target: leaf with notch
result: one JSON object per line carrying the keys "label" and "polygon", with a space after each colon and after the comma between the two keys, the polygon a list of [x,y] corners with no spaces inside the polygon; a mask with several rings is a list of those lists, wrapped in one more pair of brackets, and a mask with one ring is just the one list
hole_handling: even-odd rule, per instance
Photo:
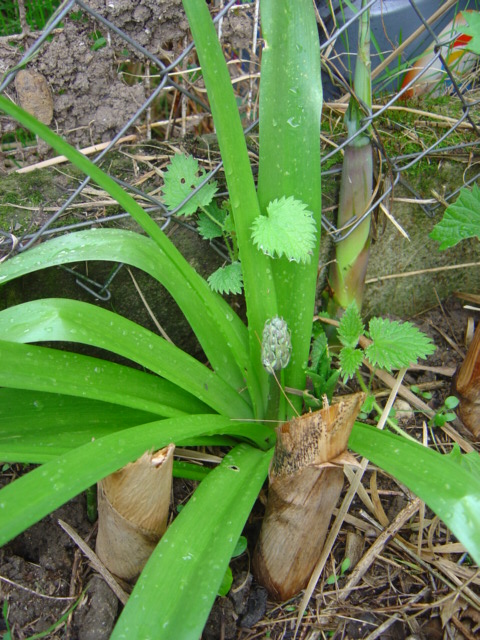
{"label": "leaf with notch", "polygon": [[369,332],[372,343],[365,351],[366,356],[372,365],[389,371],[393,368],[407,367],[413,362],[434,352],[435,346],[429,338],[409,322],[399,322],[381,318],[373,318],[369,324]]}
{"label": "leaf with notch", "polygon": [[304,203],[291,197],[276,199],[269,203],[266,216],[261,215],[256,218],[252,226],[252,238],[254,242],[263,253],[272,257],[285,255],[290,262],[309,263],[315,246],[316,236],[316,224],[312,214]]}
{"label": "leaf with notch", "polygon": [[[164,203],[172,210],[179,206],[183,200],[199,187],[206,176],[206,172],[199,168],[198,161],[191,156],[185,156],[181,154],[176,154],[172,159],[170,164],[167,170],[164,174],[163,199]],[[195,213],[198,208],[206,206],[210,204],[217,190],[217,182],[211,181],[202,187],[177,213],[177,215],[189,216]]]}

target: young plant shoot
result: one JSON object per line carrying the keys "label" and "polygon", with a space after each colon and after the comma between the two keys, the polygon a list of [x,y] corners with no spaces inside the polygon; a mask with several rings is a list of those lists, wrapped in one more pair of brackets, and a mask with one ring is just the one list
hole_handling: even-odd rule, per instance
{"label": "young plant shoot", "polygon": [[370,116],[372,107],[370,45],[370,18],[369,9],[365,9],[367,2],[362,0],[363,11],[359,19],[358,51],[354,76],[354,91],[345,115],[345,121],[349,143],[345,146],[338,208],[337,227],[342,234],[349,234],[336,244],[336,258],[330,270],[330,285],[332,290],[333,306],[331,305],[331,315],[336,315],[338,308],[345,309],[354,300],[361,309],[365,276],[367,268],[370,246],[370,215],[360,221],[371,204],[373,179],[373,161],[372,148],[369,131],[364,128],[362,121],[365,115]]}

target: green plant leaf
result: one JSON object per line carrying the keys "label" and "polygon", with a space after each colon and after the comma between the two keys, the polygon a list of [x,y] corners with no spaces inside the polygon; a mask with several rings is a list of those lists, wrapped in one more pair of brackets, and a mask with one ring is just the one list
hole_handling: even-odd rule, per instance
{"label": "green plant leaf", "polygon": [[440,242],[439,250],[443,250],[452,247],[462,240],[473,237],[480,239],[480,189],[475,183],[472,189],[462,188],[456,201],[447,208],[441,221],[437,223],[429,235],[434,240]]}
{"label": "green plant leaf", "polygon": [[168,529],[147,563],[111,636],[111,640],[120,640],[126,638],[160,638],[164,640],[197,640],[200,636],[224,576],[237,541],[255,500],[267,475],[272,452],[263,453],[246,445],[240,445],[227,454],[221,465],[212,471],[198,487],[194,495]]}
{"label": "green plant leaf", "polygon": [[[252,418],[252,412],[245,398],[206,366],[154,333],[110,311],[82,302],[63,299],[46,299],[26,303],[0,311],[0,334],[7,340],[14,342],[64,341],[81,343],[98,347],[123,356],[164,378],[195,396],[214,410],[236,418]],[[4,369],[4,386],[20,387],[29,380],[29,385],[45,385],[40,389],[69,393],[63,385],[62,377],[55,373],[51,365],[48,373],[49,364],[43,347],[23,347],[22,351],[17,344],[17,353],[22,354],[25,370],[13,366],[8,376]],[[15,346],[8,342],[2,342],[2,353],[11,353]],[[18,380],[14,384],[10,377],[14,372]],[[45,367],[45,374],[40,375],[40,367]],[[28,373],[37,367],[37,375]],[[82,386],[82,380],[78,378],[78,386]],[[71,369],[74,376],[76,364]],[[26,382],[19,383],[20,378]]]}
{"label": "green plant leaf", "polygon": [[363,360],[364,354],[362,350],[347,346],[340,351],[339,358],[341,372],[345,379],[346,380],[352,377],[361,365]]}
{"label": "green plant leaf", "polygon": [[[271,448],[275,433],[271,428],[255,423],[236,422],[222,416],[205,414],[198,416],[185,416],[143,424],[102,437],[57,457],[0,489],[0,514],[9,514],[0,518],[0,546],[31,526],[36,522],[99,480],[139,457],[146,451],[161,448],[173,442],[180,445],[195,438],[218,434],[232,435],[252,442],[263,449]],[[239,531],[231,547],[238,539]]]}
{"label": "green plant leaf", "polygon": [[227,215],[226,211],[218,206],[215,200],[206,208],[208,213],[208,214],[202,211],[198,215],[197,229],[202,238],[209,240],[222,237],[222,231]]}
{"label": "green plant leaf", "polygon": [[240,262],[236,261],[218,269],[209,276],[208,281],[209,284],[213,290],[219,293],[232,294],[241,294],[243,287],[242,268]]}
{"label": "green plant leaf", "polygon": [[[292,335],[292,357],[283,374],[285,386],[300,389],[305,389],[305,364],[308,360],[314,311],[321,228],[321,169],[319,144],[322,103],[319,32],[313,3],[309,0],[262,0],[260,4],[262,36],[267,44],[262,50],[261,85],[259,108],[259,143],[258,198],[262,215],[266,212],[269,203],[276,199],[291,196],[307,205],[307,209],[312,212],[316,223],[316,244],[309,264],[290,262],[284,257],[270,262],[268,266],[274,276],[278,309],[264,317],[279,316],[285,318]],[[302,397],[290,395],[289,399],[294,408],[287,404],[285,410],[288,415],[295,415],[295,411],[301,411]]]}
{"label": "green plant leaf", "polygon": [[443,455],[422,445],[393,434],[356,422],[349,440],[349,446],[356,452],[366,457],[403,483],[418,496],[441,518],[454,534],[464,545],[477,564],[480,564],[480,491],[480,456],[476,451],[462,456],[456,444],[451,454]]}
{"label": "green plant leaf", "polygon": [[444,404],[444,406],[448,409],[454,409],[458,406],[459,402],[459,398],[455,396],[449,396],[445,399]]}
{"label": "green plant leaf", "polygon": [[462,25],[457,25],[456,30],[471,37],[471,40],[465,44],[465,49],[474,53],[480,56],[480,17],[477,11],[466,11],[461,14],[467,23],[468,26]]}
{"label": "green plant leaf", "polygon": [[227,567],[225,574],[219,589],[218,590],[218,596],[223,597],[227,595],[232,585],[233,581],[233,575],[230,567]]}
{"label": "green plant leaf", "polygon": [[389,371],[393,368],[406,367],[415,362],[420,358],[424,358],[435,351],[435,347],[430,338],[409,322],[402,323],[381,318],[372,318],[369,324],[369,333],[372,343],[365,351],[365,355],[373,366],[385,369]]}
{"label": "green plant leaf", "polygon": [[364,332],[364,326],[356,303],[353,301],[347,308],[343,314],[338,327],[337,334],[340,341],[344,346],[354,348],[357,346],[359,338]]}
{"label": "green plant leaf", "polygon": [[[172,417],[194,413],[211,413],[211,409],[188,392],[181,389],[167,380],[121,365],[104,360],[60,350],[0,340],[0,355],[2,363],[0,370],[0,386],[57,393],[103,401],[147,412],[161,417]],[[40,323],[43,319],[31,308],[33,323],[37,317]],[[51,339],[55,339],[53,322],[51,328]],[[22,312],[23,307],[12,307],[12,311],[17,310]],[[44,327],[37,326],[39,335]],[[6,332],[2,330],[3,337],[9,337]],[[2,316],[0,312],[0,327],[2,327]],[[9,317],[20,317],[13,313]],[[25,330],[26,324],[20,324]],[[10,335],[14,339],[19,337]]]}
{"label": "green plant leaf", "polygon": [[307,206],[303,203],[291,196],[273,200],[267,207],[267,216],[258,216],[252,226],[252,239],[263,253],[272,257],[285,255],[289,261],[304,263],[309,263],[316,244],[316,224],[312,213],[307,210]]}
{"label": "green plant leaf", "polygon": [[44,463],[77,447],[114,432],[141,424],[156,421],[158,417],[151,413],[107,402],[46,392],[32,391],[26,389],[0,388],[0,460],[9,462],[30,463]]}
{"label": "green plant leaf", "polygon": [[[172,159],[167,169],[164,173],[163,200],[166,205],[172,210],[179,206],[202,182],[206,177],[206,172],[199,168],[198,161],[191,156],[186,156],[182,154],[176,154]],[[217,190],[217,183],[213,180],[203,186],[176,214],[180,216],[188,216],[194,214],[199,208],[204,207],[210,204]]]}
{"label": "green plant leaf", "polygon": [[331,360],[331,358],[328,352],[328,343],[326,334],[323,332],[318,335],[315,338],[312,345],[310,357],[311,361],[311,369],[314,371],[318,371],[319,366],[325,361],[329,364]]}
{"label": "green plant leaf", "polygon": [[260,392],[250,383],[255,413],[258,417],[264,417],[271,381],[261,363],[259,337],[262,332],[265,319],[277,315],[277,298],[270,260],[256,249],[251,242],[251,226],[254,220],[261,212],[236,97],[233,90],[230,75],[216,29],[211,17],[209,6],[204,2],[197,0],[183,0],[183,4],[191,30],[202,71],[212,113],[223,163],[235,228],[236,237],[242,262],[245,298],[248,319],[249,349],[250,361],[246,368],[247,375],[255,377],[260,387]]}

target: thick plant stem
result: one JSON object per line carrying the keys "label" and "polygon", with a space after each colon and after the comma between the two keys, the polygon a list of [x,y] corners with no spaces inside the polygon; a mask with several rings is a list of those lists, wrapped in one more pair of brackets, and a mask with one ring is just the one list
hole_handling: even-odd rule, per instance
{"label": "thick plant stem", "polygon": [[[365,10],[361,16],[359,22],[358,54],[356,64],[354,80],[355,95],[352,96],[345,117],[348,135],[352,139],[344,150],[344,155],[337,223],[337,227],[345,232],[348,227],[360,220],[370,207],[373,190],[373,157],[371,141],[367,131],[360,132],[365,111],[370,114],[372,101],[371,94],[370,27],[369,10]],[[333,316],[336,312],[335,307],[345,308],[355,301],[360,309],[362,303],[365,276],[368,262],[370,242],[370,216],[367,216],[351,233],[336,245],[336,260],[330,271],[330,283],[334,305],[330,310]],[[367,3],[363,0],[362,7]]]}
{"label": "thick plant stem", "polygon": [[[330,274],[330,283],[334,296],[334,300],[339,307],[346,308],[354,299],[360,309],[362,304],[365,278],[368,262],[370,243],[370,217],[368,217],[348,236],[336,245],[336,260],[332,267]],[[368,208],[372,192],[373,172],[372,144],[368,141],[360,146],[349,145],[345,148],[340,192],[339,211],[337,221],[338,228],[342,228],[354,219],[359,219]]]}
{"label": "thick plant stem", "polygon": [[347,444],[353,424],[366,395],[361,393],[314,413],[295,418],[277,429],[277,442],[269,473],[269,491],[266,511],[259,539],[253,556],[253,567],[257,580],[267,588],[271,596],[277,600],[284,601],[292,597],[305,587],[320,556],[326,536],[330,520],[343,486],[343,464],[348,461]]}
{"label": "thick plant stem", "polygon": [[171,444],[155,453],[146,453],[136,461],[127,465],[117,472],[108,476],[98,483],[98,531],[96,545],[96,553],[112,574],[127,582],[132,582],[138,577],[160,538],[166,530],[171,494],[174,445]]}

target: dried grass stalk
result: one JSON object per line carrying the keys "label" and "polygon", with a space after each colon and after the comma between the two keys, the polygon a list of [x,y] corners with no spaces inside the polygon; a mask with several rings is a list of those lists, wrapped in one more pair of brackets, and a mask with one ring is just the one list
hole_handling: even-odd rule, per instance
{"label": "dried grass stalk", "polygon": [[98,531],[96,545],[96,553],[111,573],[125,581],[131,582],[137,578],[166,529],[171,495],[174,445],[172,444],[155,453],[147,452],[140,458],[98,483]]}
{"label": "dried grass stalk", "polygon": [[295,418],[277,429],[277,442],[269,474],[270,483],[266,512],[253,560],[253,567],[258,581],[266,587],[273,598],[279,601],[284,601],[292,597],[305,587],[322,551],[332,513],[336,505],[343,486],[343,463],[351,461],[347,452],[348,439],[356,417],[364,400],[364,394],[357,394],[314,413]]}

